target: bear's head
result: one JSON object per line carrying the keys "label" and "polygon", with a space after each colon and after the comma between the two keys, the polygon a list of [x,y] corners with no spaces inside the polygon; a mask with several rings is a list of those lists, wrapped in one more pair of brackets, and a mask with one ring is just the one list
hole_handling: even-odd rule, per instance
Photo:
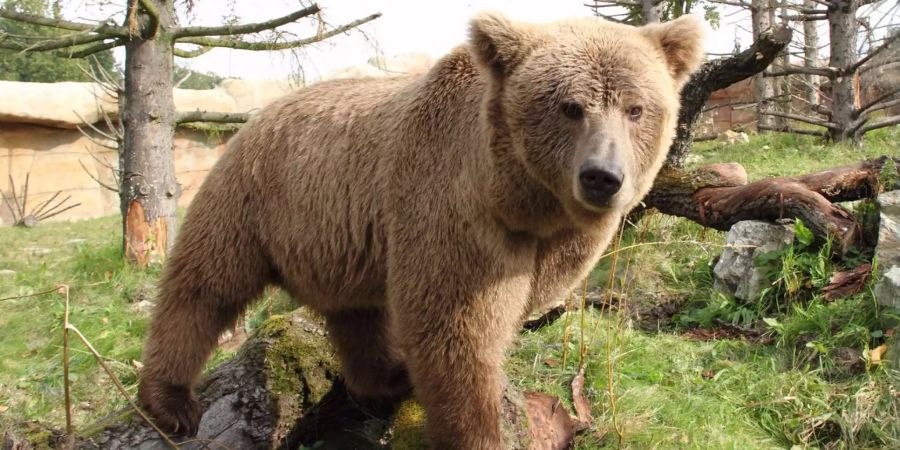
{"label": "bear's head", "polygon": [[625,212],[635,206],[651,187],[674,136],[681,88],[702,61],[704,27],[698,19],[688,15],[667,23],[633,27],[589,17],[544,25],[513,22],[498,14],[486,13],[473,19],[470,31],[470,49],[477,63],[490,81],[486,107],[490,121],[506,135],[513,154],[528,174],[553,194],[576,224],[588,224],[600,215],[613,211]]}

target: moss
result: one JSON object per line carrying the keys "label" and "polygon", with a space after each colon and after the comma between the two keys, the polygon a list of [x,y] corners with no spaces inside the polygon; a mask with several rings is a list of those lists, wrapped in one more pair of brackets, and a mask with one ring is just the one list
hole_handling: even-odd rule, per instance
{"label": "moss", "polygon": [[412,399],[403,402],[399,407],[394,417],[392,427],[393,433],[392,448],[395,450],[416,450],[425,448],[423,437],[425,418],[425,412],[419,403]]}
{"label": "moss", "polygon": [[287,316],[273,316],[263,326],[260,332],[265,340],[271,340],[272,344],[266,355],[266,361],[268,372],[269,388],[277,395],[295,395],[302,392],[306,395],[305,402],[318,402],[331,387],[336,368],[333,351],[326,338],[318,330],[317,326],[298,313]]}

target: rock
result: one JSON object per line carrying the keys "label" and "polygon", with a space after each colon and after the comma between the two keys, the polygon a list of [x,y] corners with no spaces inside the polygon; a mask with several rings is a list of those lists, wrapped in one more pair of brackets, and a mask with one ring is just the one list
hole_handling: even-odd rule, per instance
{"label": "rock", "polygon": [[746,133],[742,132],[738,132],[730,130],[727,130],[722,133],[718,135],[717,139],[730,145],[738,143],[745,143],[749,142],[749,137]]}
{"label": "rock", "polygon": [[878,303],[884,307],[900,309],[900,266],[895,265],[885,272],[874,288],[874,294]]}
{"label": "rock", "polygon": [[43,83],[0,81],[0,122],[18,122],[73,129],[79,124],[101,122],[104,113],[117,114],[117,103],[96,83],[71,82]]}
{"label": "rock", "polygon": [[877,202],[880,210],[880,221],[878,237],[878,243],[876,247],[876,257],[879,267],[886,271],[893,266],[900,266],[900,189],[880,194],[877,198]]}
{"label": "rock", "polygon": [[724,249],[721,256],[714,269],[714,288],[719,291],[728,294],[745,301],[754,301],[758,299],[764,289],[769,283],[765,275],[765,270],[754,265],[754,259],[760,255],[772,251],[784,248],[793,241],[794,232],[791,226],[773,224],[759,221],[742,221],[735,224],[727,234],[726,242],[730,247]]}

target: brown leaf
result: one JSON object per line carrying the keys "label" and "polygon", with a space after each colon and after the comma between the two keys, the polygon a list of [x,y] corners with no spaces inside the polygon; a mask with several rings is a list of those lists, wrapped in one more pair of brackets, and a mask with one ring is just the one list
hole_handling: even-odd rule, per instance
{"label": "brown leaf", "polygon": [[702,378],[708,380],[714,379],[715,375],[716,375],[714,371],[710,370],[706,370],[701,373]]}
{"label": "brown leaf", "polygon": [[825,300],[833,300],[843,298],[859,292],[863,287],[871,272],[871,264],[864,263],[851,270],[839,272],[835,273],[831,278],[829,284],[820,290],[824,293]]}
{"label": "brown leaf", "polygon": [[576,413],[576,432],[588,429],[593,425],[593,419],[591,413],[590,405],[584,393],[584,373],[585,367],[582,366],[572,382],[572,395],[573,403]]}
{"label": "brown leaf", "polygon": [[544,364],[549,367],[552,368],[556,367],[559,365],[559,361],[555,359],[551,358],[548,358],[544,360]]}
{"label": "brown leaf", "polygon": [[572,447],[576,431],[576,424],[569,415],[559,398],[538,392],[525,392],[526,407],[529,423],[529,433],[531,441],[531,450],[564,450]]}
{"label": "brown leaf", "polygon": [[887,349],[887,344],[882,344],[874,349],[869,350],[869,361],[871,365],[878,365],[881,363],[883,356]]}

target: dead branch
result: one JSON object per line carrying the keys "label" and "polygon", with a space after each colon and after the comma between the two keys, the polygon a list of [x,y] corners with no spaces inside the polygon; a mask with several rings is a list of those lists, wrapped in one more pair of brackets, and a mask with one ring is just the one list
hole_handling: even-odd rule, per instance
{"label": "dead branch", "polygon": [[779,77],[789,75],[800,74],[815,75],[825,77],[830,79],[836,77],[838,73],[835,69],[828,67],[810,67],[791,65],[792,66],[783,67],[780,71],[766,72],[763,76],[770,77]]}
{"label": "dead branch", "polygon": [[811,130],[795,128],[787,126],[781,126],[775,125],[771,126],[761,125],[757,125],[757,129],[766,131],[770,131],[787,133],[794,134],[807,135],[814,136],[822,138],[827,138],[828,134],[823,131]]}
{"label": "dead branch", "polygon": [[844,74],[851,74],[868,62],[873,58],[891,46],[896,41],[900,38],[900,33],[895,33],[884,39],[883,43],[878,47],[868,52],[868,54],[844,70]]}
{"label": "dead branch", "polygon": [[792,30],[784,26],[763,31],[750,48],[732,57],[719,59],[705,63],[691,78],[681,92],[681,106],[675,140],[669,150],[667,164],[677,167],[682,166],[694,140],[692,136],[695,124],[699,118],[705,103],[713,91],[727,87],[763,71],[791,41]]}
{"label": "dead branch", "polygon": [[875,122],[871,123],[867,125],[861,125],[852,130],[852,134],[857,136],[861,136],[870,131],[877,129],[883,128],[900,124],[900,115],[895,116],[891,116]]}
{"label": "dead branch", "polygon": [[244,24],[209,27],[199,26],[185,27],[181,27],[175,30],[173,34],[176,40],[187,37],[202,37],[246,34],[255,33],[276,28],[283,25],[294,22],[299,19],[319,13],[321,9],[318,5],[314,3],[309,7],[296,11],[284,16],[263,22]]}
{"label": "dead branch", "polygon": [[207,53],[213,49],[213,47],[205,47],[201,46],[193,50],[185,50],[177,48],[173,48],[174,55],[177,57],[188,59],[197,57]]}
{"label": "dead branch", "polygon": [[775,111],[766,111],[760,113],[777,117],[781,117],[827,128],[834,128],[838,126],[833,123],[823,120],[800,115]]}
{"label": "dead branch", "polygon": [[178,42],[193,44],[208,47],[219,47],[253,51],[272,51],[289,49],[301,47],[322,41],[355,28],[380,17],[381,13],[377,13],[351,22],[335,28],[325,33],[318,34],[311,37],[292,41],[280,42],[250,42],[237,39],[227,38],[217,38],[198,36],[181,38]]}
{"label": "dead branch", "polygon": [[244,123],[249,119],[250,115],[247,113],[227,113],[202,111],[196,110],[198,111],[176,112],[176,123],[180,124],[194,122],[228,123]]}
{"label": "dead branch", "polygon": [[57,18],[50,18],[29,14],[17,12],[4,7],[0,9],[0,17],[19,22],[48,27],[66,30],[100,34],[112,37],[118,37],[127,38],[129,34],[126,28],[109,24],[110,23],[88,24],[69,21]]}

